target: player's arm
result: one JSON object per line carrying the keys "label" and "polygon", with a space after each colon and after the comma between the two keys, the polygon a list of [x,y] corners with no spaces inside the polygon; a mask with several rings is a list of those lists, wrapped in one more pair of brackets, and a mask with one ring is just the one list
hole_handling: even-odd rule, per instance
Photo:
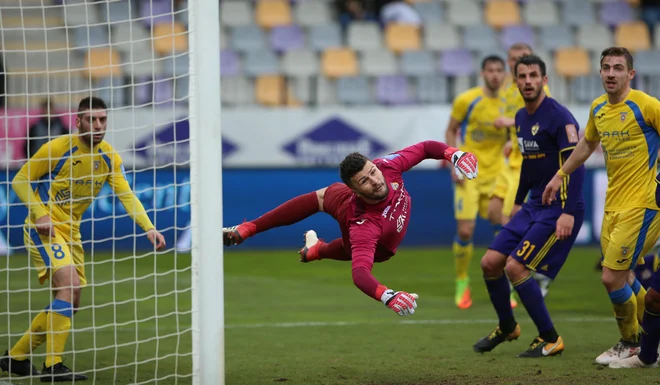
{"label": "player's arm", "polygon": [[157,250],[163,249],[166,245],[164,238],[156,229],[148,216],[144,207],[140,201],[131,189],[126,178],[122,161],[120,156],[115,153],[113,157],[111,176],[108,179],[109,184],[115,194],[118,198],[129,215],[146,233],[151,243],[155,245]]}
{"label": "player's arm", "polygon": [[407,171],[422,161],[428,159],[434,159],[438,160],[442,159],[450,161],[454,165],[457,175],[460,174],[459,178],[465,175],[468,179],[472,179],[476,178],[478,166],[476,157],[473,154],[461,151],[444,143],[436,141],[428,140],[408,147],[386,156],[383,158],[388,164],[395,165],[396,169],[401,172]]}
{"label": "player's arm", "polygon": [[652,127],[658,132],[660,132],[660,101],[654,97],[649,96],[643,105],[644,106],[643,115],[648,124]]}
{"label": "player's arm", "polygon": [[[582,188],[585,178],[585,167],[579,167],[571,173],[570,177],[563,178],[563,182],[560,188],[560,195],[564,197],[564,203],[563,212],[567,214],[574,215],[578,203],[582,196]],[[579,124],[573,119],[568,119],[558,127],[557,140],[559,146],[562,163],[566,163],[574,151],[579,140],[578,131]]]}
{"label": "player's arm", "polygon": [[352,260],[352,276],[354,284],[365,294],[381,302],[401,316],[413,314],[417,306],[416,302],[417,294],[399,291],[395,291],[386,287],[378,282],[371,272],[373,266],[378,236],[381,230],[378,224],[374,223],[367,219],[361,220],[359,222],[353,221],[349,228],[351,242]]}
{"label": "player's arm", "polygon": [[12,182],[12,187],[19,199],[27,206],[31,220],[35,222],[40,218],[49,216],[49,211],[45,204],[33,188],[32,183],[37,181],[45,175],[49,173],[62,155],[61,150],[52,140],[41,147],[21,168],[15,176]]}

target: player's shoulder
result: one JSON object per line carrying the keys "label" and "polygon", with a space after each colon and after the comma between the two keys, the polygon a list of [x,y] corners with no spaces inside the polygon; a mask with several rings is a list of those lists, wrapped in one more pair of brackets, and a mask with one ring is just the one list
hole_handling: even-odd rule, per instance
{"label": "player's shoulder", "polygon": [[73,141],[73,135],[69,134],[65,134],[67,135],[62,135],[49,141],[47,144],[51,153],[51,156],[61,156],[70,153],[74,150],[75,152]]}
{"label": "player's shoulder", "polygon": [[547,103],[548,107],[547,112],[550,116],[562,117],[567,117],[572,118],[573,116],[569,109],[564,105],[555,99],[551,97],[547,97]]}
{"label": "player's shoulder", "polygon": [[642,91],[634,89],[631,89],[626,99],[631,102],[637,105],[638,107],[643,108],[649,106],[656,106],[660,103],[657,98],[646,93]]}
{"label": "player's shoulder", "polygon": [[605,93],[594,99],[591,104],[591,109],[593,114],[596,114],[600,108],[602,108],[607,102],[607,94]]}
{"label": "player's shoulder", "polygon": [[468,103],[468,104],[483,96],[483,89],[480,87],[473,87],[457,95],[456,100],[464,101]]}

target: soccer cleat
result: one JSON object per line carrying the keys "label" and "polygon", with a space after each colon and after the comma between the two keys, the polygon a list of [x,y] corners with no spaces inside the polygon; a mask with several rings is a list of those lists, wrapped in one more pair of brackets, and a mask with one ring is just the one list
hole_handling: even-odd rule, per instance
{"label": "soccer cleat", "polygon": [[603,365],[608,365],[613,362],[631,357],[639,354],[640,350],[640,343],[634,343],[622,340],[619,341],[619,342],[596,358],[596,363]]}
{"label": "soccer cleat", "polygon": [[30,376],[38,376],[39,373],[35,366],[32,365],[30,359],[20,360],[16,360],[10,357],[7,350],[4,354],[0,359],[0,368],[2,372],[8,372],[15,375],[23,377]]}
{"label": "soccer cleat", "polygon": [[517,355],[517,357],[522,358],[532,358],[545,357],[557,355],[561,355],[564,350],[564,345],[563,340],[561,336],[559,336],[556,342],[553,343],[544,341],[541,337],[536,337],[527,350]]}
{"label": "soccer cleat", "polygon": [[320,260],[318,249],[324,242],[318,239],[317,233],[313,230],[310,230],[304,233],[304,238],[305,246],[299,251],[300,257],[300,262],[304,263],[313,261]]}
{"label": "soccer cleat", "polygon": [[455,302],[457,307],[461,309],[467,309],[471,307],[472,303],[471,294],[469,284],[469,278],[462,279],[456,279],[456,285]]}
{"label": "soccer cleat", "polygon": [[658,368],[658,361],[651,364],[647,364],[640,360],[638,355],[632,356],[624,359],[612,362],[608,366],[613,369],[628,368]]}
{"label": "soccer cleat", "polygon": [[70,369],[60,362],[48,368],[45,367],[45,363],[41,375],[41,382],[61,382],[84,381],[88,379],[87,375],[73,373]]}
{"label": "soccer cleat", "polygon": [[502,332],[499,326],[492,332],[487,336],[479,340],[473,347],[476,352],[481,353],[488,352],[492,350],[497,346],[502,343],[508,341],[512,341],[517,340],[521,333],[521,327],[517,323],[514,331],[506,335]]}
{"label": "soccer cleat", "polygon": [[226,228],[223,228],[223,242],[225,246],[229,246],[241,244],[246,238],[253,236],[256,232],[256,226],[250,222],[246,222],[239,225]]}

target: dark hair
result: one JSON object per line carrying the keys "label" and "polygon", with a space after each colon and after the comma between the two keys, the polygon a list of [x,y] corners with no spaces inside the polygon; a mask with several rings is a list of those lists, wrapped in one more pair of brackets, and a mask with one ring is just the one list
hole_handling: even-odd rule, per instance
{"label": "dark hair", "polygon": [[603,61],[605,57],[611,56],[618,57],[625,57],[627,67],[628,71],[633,70],[633,58],[628,49],[621,47],[609,47],[602,51],[600,59],[600,65],[602,66]]}
{"label": "dark hair", "polygon": [[539,57],[535,55],[525,55],[517,60],[515,64],[514,71],[515,76],[517,76],[517,67],[521,64],[528,66],[537,65],[539,66],[541,72],[541,76],[546,76],[546,65],[543,60]]}
{"label": "dark hair", "polygon": [[362,171],[365,165],[369,159],[365,156],[358,152],[353,152],[345,157],[343,161],[340,164],[340,175],[341,179],[346,185],[351,186],[351,178],[357,174],[358,172]]}
{"label": "dark hair", "polygon": [[482,60],[481,67],[482,70],[485,70],[487,64],[490,63],[500,63],[504,67],[506,66],[504,60],[500,57],[496,55],[491,55],[487,56]]}
{"label": "dark hair", "polygon": [[509,51],[514,50],[526,50],[532,53],[533,51],[532,47],[528,44],[523,42],[517,42],[519,43],[515,43],[509,47]]}
{"label": "dark hair", "polygon": [[84,97],[80,102],[78,107],[78,111],[79,115],[82,111],[93,109],[107,109],[106,103],[100,98],[96,97]]}

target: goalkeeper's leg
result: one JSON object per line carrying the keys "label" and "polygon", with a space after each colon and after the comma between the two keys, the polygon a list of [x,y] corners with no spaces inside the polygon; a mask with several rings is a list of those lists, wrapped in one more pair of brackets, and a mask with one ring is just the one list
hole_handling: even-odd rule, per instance
{"label": "goalkeeper's leg", "polygon": [[326,243],[319,239],[315,231],[313,230],[309,230],[304,235],[304,247],[299,252],[301,262],[309,262],[324,259],[331,259],[345,261],[351,260],[351,254],[345,250],[344,246],[343,239],[339,238],[334,240],[329,243]]}

